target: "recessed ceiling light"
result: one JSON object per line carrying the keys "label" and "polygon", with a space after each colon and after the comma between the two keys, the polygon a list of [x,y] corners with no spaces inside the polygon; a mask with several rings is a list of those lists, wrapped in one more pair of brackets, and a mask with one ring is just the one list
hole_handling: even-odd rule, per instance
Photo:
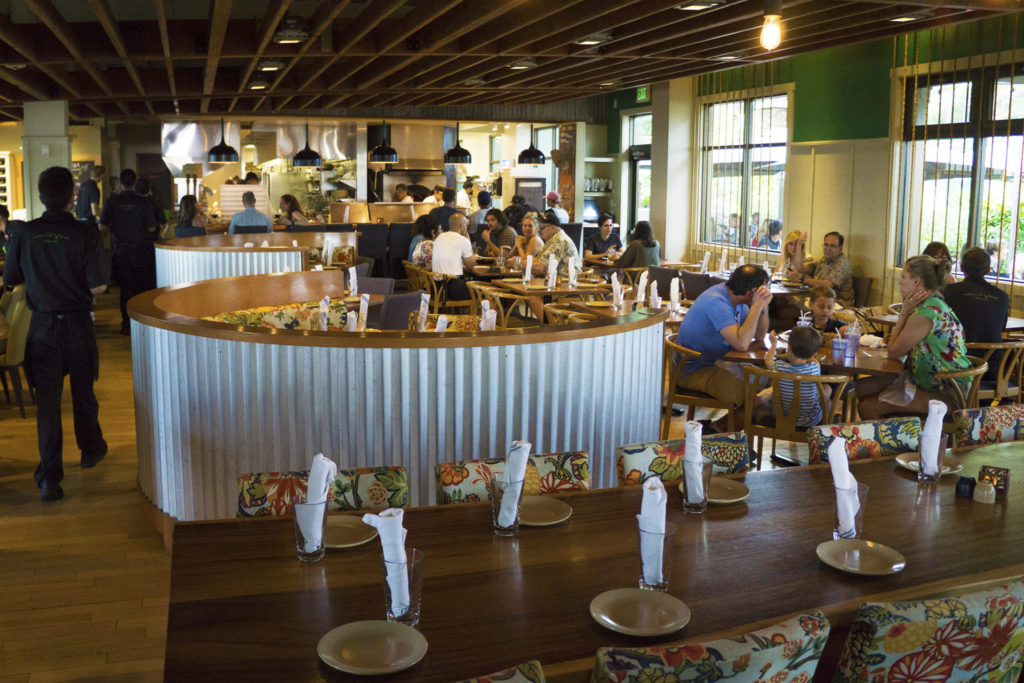
{"label": "recessed ceiling light", "polygon": [[723,2],[714,0],[693,0],[690,2],[682,3],[674,6],[674,9],[684,11],[701,11],[714,8],[724,4]]}
{"label": "recessed ceiling light", "polygon": [[582,46],[592,46],[602,44],[611,41],[613,37],[611,33],[606,31],[595,33],[575,41],[574,44]]}
{"label": "recessed ceiling light", "polygon": [[296,17],[286,17],[282,21],[278,29],[273,36],[273,42],[280,44],[295,44],[303,42],[309,38],[309,32],[304,27],[301,19]]}
{"label": "recessed ceiling light", "polygon": [[269,80],[261,76],[258,75],[253,77],[250,81],[248,88],[251,90],[264,90],[270,87],[270,83]]}
{"label": "recessed ceiling light", "polygon": [[258,63],[257,70],[265,72],[272,72],[281,70],[284,66],[284,62],[276,59],[263,59]]}
{"label": "recessed ceiling light", "polygon": [[509,68],[513,70],[523,70],[533,68],[537,66],[537,62],[532,58],[525,58],[527,59],[520,60],[509,65]]}

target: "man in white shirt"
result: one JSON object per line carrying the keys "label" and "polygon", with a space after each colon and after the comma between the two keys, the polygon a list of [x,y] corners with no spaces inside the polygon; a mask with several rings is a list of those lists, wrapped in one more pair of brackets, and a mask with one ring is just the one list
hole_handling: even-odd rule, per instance
{"label": "man in white shirt", "polygon": [[405,184],[398,184],[395,188],[396,198],[398,202],[405,203],[413,203],[414,201],[412,196],[408,194],[407,187]]}
{"label": "man in white shirt", "polygon": [[470,213],[472,206],[470,193],[473,188],[473,182],[470,180],[466,180],[457,194],[456,201],[456,208],[464,209],[467,214]]}
{"label": "man in white shirt", "polygon": [[447,299],[452,300],[462,300],[470,298],[468,289],[462,276],[465,268],[472,268],[477,264],[468,235],[466,216],[456,213],[449,218],[449,230],[440,234],[433,242],[432,272],[453,276],[447,283]]}
{"label": "man in white shirt", "polygon": [[562,225],[569,223],[569,215],[567,211],[559,206],[560,196],[557,191],[552,190],[545,197],[549,209],[552,210],[559,219]]}
{"label": "man in white shirt", "polygon": [[442,195],[446,187],[439,185],[435,185],[432,195],[425,197],[422,203],[427,204],[442,204]]}

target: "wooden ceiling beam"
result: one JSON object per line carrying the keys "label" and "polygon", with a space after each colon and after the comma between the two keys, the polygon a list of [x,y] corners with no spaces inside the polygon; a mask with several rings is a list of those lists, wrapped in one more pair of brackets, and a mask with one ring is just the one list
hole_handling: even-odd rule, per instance
{"label": "wooden ceiling beam", "polygon": [[[263,54],[291,4],[292,0],[280,0],[274,11],[266,16],[258,30],[260,37],[255,54],[250,60],[239,82],[238,89],[243,89],[251,76],[256,69]],[[229,112],[233,111],[238,98],[234,97],[230,102],[228,108]]]}
{"label": "wooden ceiling beam", "polygon": [[155,116],[155,112],[149,99],[145,97],[145,90],[137,69],[133,63],[127,50],[117,22],[106,0],[89,0],[89,4],[122,62],[150,114]]}
{"label": "wooden ceiling beam", "polygon": [[[170,90],[172,97],[176,97],[176,86],[174,69],[169,36],[168,24],[164,4],[164,0],[153,0],[160,36],[164,63]],[[177,99],[173,99],[173,102],[176,112],[179,106]]]}
{"label": "wooden ceiling beam", "polygon": [[209,111],[210,98],[205,96],[210,95],[214,90],[219,63],[231,12],[232,0],[214,0],[210,7],[208,29],[207,57],[203,82],[203,96],[200,106],[200,112],[204,114]]}

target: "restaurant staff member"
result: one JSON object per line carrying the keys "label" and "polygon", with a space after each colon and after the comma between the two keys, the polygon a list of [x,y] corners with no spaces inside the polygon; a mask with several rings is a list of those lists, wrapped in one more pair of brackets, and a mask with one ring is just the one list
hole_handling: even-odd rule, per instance
{"label": "restaurant staff member", "polygon": [[102,230],[112,233],[112,279],[120,288],[120,308],[122,317],[121,334],[130,335],[130,323],[126,303],[132,296],[156,287],[154,242],[157,235],[157,220],[151,200],[135,193],[136,173],[131,169],[124,169],[119,176],[123,191],[113,196],[105,205],[100,220]]}
{"label": "restaurant staff member", "polygon": [[105,173],[104,166],[94,166],[89,177],[82,181],[79,187],[75,208],[75,213],[78,219],[94,228],[98,228],[97,220],[99,215],[100,193],[98,182]]}
{"label": "restaurant staff member", "polygon": [[93,468],[106,454],[108,449],[98,419],[99,406],[92,387],[98,372],[98,356],[91,313],[92,296],[105,291],[107,279],[99,232],[75,219],[71,213],[74,182],[70,171],[61,167],[51,167],[40,174],[38,185],[39,198],[46,208],[42,217],[27,223],[12,236],[4,276],[6,284],[26,283],[26,301],[32,312],[25,352],[25,370],[36,386],[37,426],[40,460],[34,475],[44,501],[54,501],[63,497],[61,397],[65,373],[70,376],[74,428],[83,468]]}

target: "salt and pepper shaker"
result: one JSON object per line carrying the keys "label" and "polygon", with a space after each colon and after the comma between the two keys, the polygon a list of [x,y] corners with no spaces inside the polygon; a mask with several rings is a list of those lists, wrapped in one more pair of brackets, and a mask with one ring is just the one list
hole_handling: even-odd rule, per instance
{"label": "salt and pepper shaker", "polygon": [[956,485],[956,497],[961,498],[972,499],[976,485],[976,481],[974,477],[960,476]]}
{"label": "salt and pepper shaker", "polygon": [[987,479],[983,479],[976,484],[973,495],[973,500],[976,502],[991,504],[995,503],[996,497],[996,492],[994,484]]}

